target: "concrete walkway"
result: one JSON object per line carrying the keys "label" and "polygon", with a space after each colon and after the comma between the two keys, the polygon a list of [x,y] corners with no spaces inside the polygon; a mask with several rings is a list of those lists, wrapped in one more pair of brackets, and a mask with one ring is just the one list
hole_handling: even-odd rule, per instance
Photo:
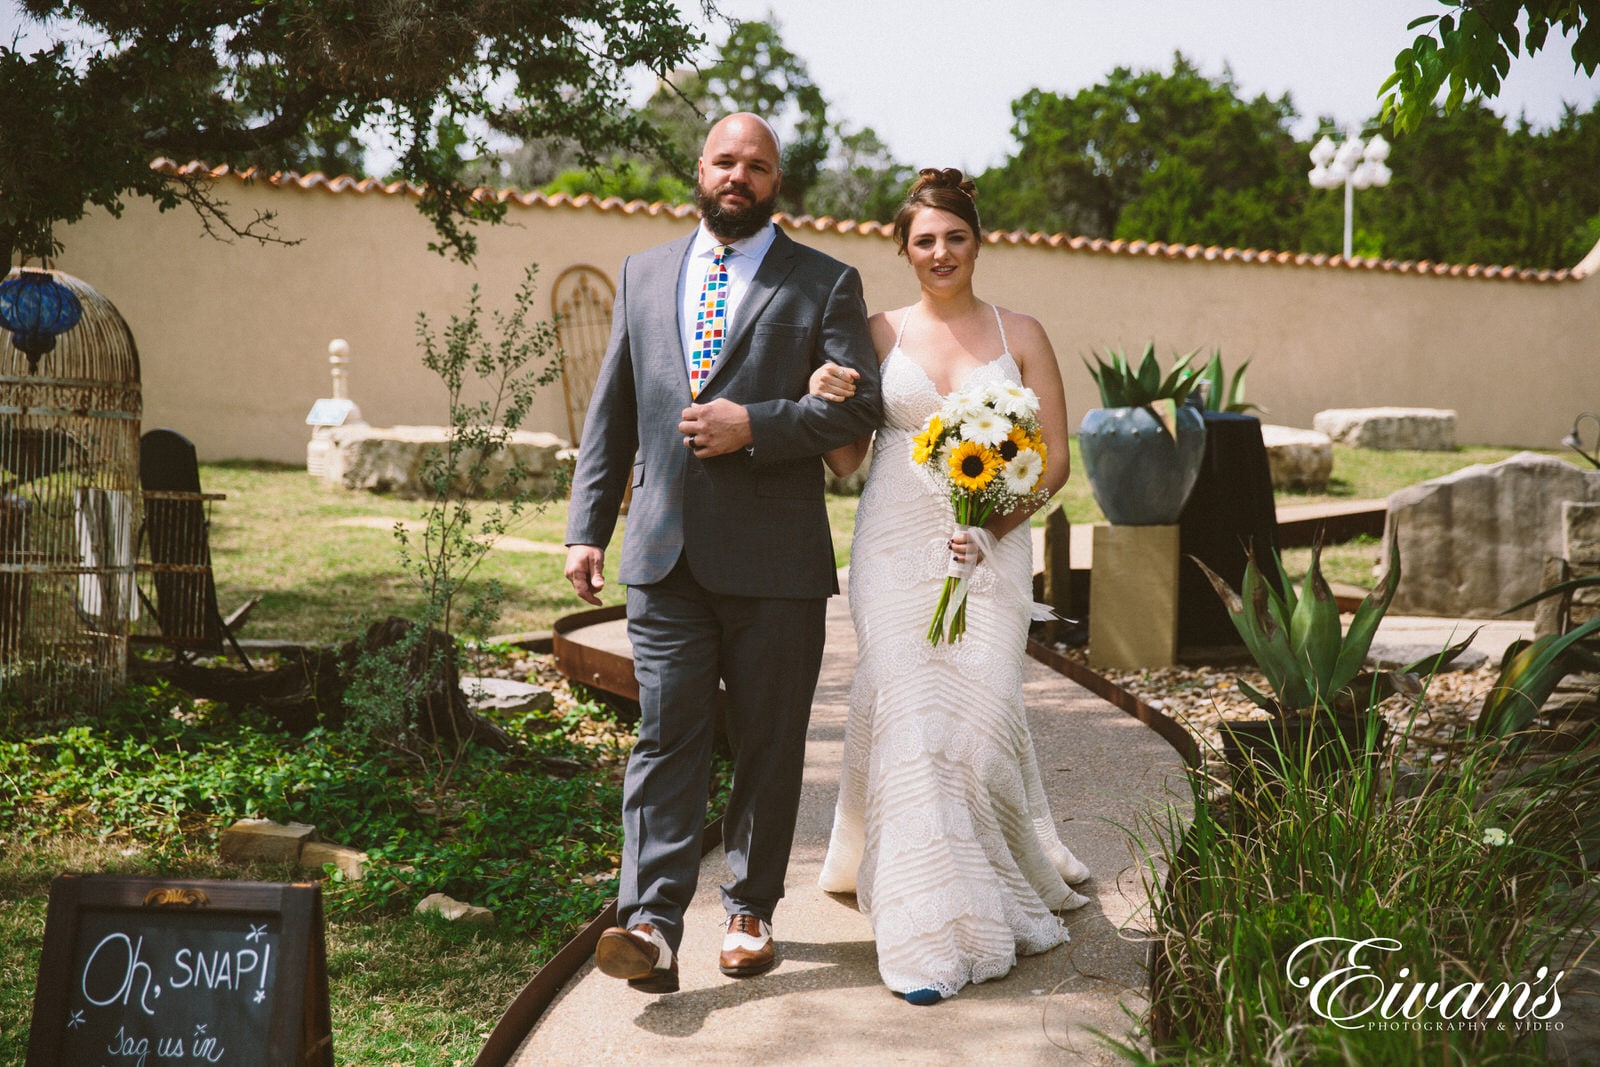
{"label": "concrete walkway", "polygon": [[717,887],[727,876],[721,848],[706,856],[680,953],[682,989],[666,997],[641,994],[585,965],[550,1006],[511,1062],[524,1067],[558,1063],[631,1064],[777,1063],[786,1064],[1065,1064],[1117,1062],[1090,1031],[1126,1036],[1144,1006],[1146,946],[1140,932],[1148,902],[1146,865],[1132,836],[1153,818],[1187,817],[1188,795],[1178,754],[1140,722],[1030,659],[1024,692],[1043,777],[1063,839],[1095,874],[1081,889],[1093,902],[1066,915],[1072,943],[1025,960],[1005,979],[970,987],[936,1007],[913,1007],[889,993],[878,978],[870,926],[855,908],[854,897],[824,894],[817,886],[837,792],[855,640],[845,599],[830,600],[828,645],[811,721],[802,802],[786,897],[773,918],[781,962],[768,975],[746,980],[725,979],[715,968],[724,921]]}

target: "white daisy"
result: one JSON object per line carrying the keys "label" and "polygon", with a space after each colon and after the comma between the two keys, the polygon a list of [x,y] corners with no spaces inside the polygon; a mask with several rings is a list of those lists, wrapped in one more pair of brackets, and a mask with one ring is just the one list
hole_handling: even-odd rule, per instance
{"label": "white daisy", "polygon": [[1009,382],[996,382],[991,385],[989,399],[992,406],[1002,414],[1014,418],[1025,418],[1035,415],[1039,408],[1038,398],[1030,389],[1017,383]]}
{"label": "white daisy", "polygon": [[1034,491],[1040,482],[1044,472],[1044,464],[1043,459],[1038,452],[1032,449],[1024,449],[1018,451],[1015,457],[1002,468],[1001,477],[1007,489],[1017,496],[1024,496]]}
{"label": "white daisy", "polygon": [[963,420],[960,425],[960,434],[963,439],[987,446],[994,447],[1005,441],[1012,428],[1010,421],[985,406],[979,409],[978,413]]}
{"label": "white daisy", "polygon": [[941,418],[946,426],[957,426],[965,421],[989,410],[984,403],[981,391],[964,389],[956,392],[945,399],[940,411]]}

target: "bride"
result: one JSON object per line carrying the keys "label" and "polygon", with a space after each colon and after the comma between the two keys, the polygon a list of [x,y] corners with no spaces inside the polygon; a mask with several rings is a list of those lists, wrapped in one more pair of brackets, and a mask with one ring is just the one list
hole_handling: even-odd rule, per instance
{"label": "bride", "polygon": [[[1027,507],[990,518],[991,554],[982,556],[981,538],[955,528],[948,493],[912,460],[912,439],[950,392],[995,380],[1021,383],[1038,396],[1047,468],[1038,502],[1058,492],[1068,477],[1068,435],[1063,385],[1053,349],[1036,319],[980,301],[972,287],[981,231],[973,183],[956,170],[924,169],[893,222],[893,233],[922,287],[918,302],[873,316],[870,323],[882,370],[885,423],[874,436],[828,454],[827,463],[839,475],[856,470],[870,446],[876,448],[856,519],[848,593],[860,649],[847,726],[840,793],[820,886],[828,892],[856,892],[860,910],[872,921],[882,981],[913,1004],[934,1004],[965,986],[1007,975],[1019,954],[1041,953],[1068,939],[1058,913],[1089,902],[1068,887],[1090,873],[1059,841],[1044,793],[1022,699],[1024,657],[1031,608],[1032,558]],[[980,562],[969,583],[966,636],[954,644],[930,644],[928,624],[951,560]],[[853,394],[853,372],[828,364],[814,374],[811,391],[833,401]]]}

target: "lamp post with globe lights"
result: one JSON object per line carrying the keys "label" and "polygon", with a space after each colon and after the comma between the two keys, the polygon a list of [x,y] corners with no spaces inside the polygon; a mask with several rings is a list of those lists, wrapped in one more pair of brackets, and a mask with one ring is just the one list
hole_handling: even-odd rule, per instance
{"label": "lamp post with globe lights", "polygon": [[1378,133],[1368,142],[1363,142],[1353,126],[1347,131],[1345,140],[1337,144],[1326,134],[1315,144],[1309,155],[1314,166],[1308,176],[1311,185],[1317,188],[1332,189],[1343,186],[1345,195],[1344,204],[1343,255],[1347,262],[1352,256],[1353,214],[1353,193],[1355,189],[1387,186],[1393,173],[1385,164],[1391,145]]}

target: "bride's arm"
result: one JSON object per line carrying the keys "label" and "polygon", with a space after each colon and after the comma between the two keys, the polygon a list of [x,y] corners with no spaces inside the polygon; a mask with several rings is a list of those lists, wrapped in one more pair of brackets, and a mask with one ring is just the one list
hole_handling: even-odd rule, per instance
{"label": "bride's arm", "polygon": [[1046,467],[1038,504],[1019,508],[1009,513],[991,518],[984,526],[998,539],[1027,522],[1028,518],[1064,486],[1070,473],[1068,420],[1062,379],[1055,353],[1041,325],[1030,316],[1007,312],[1005,327],[1013,356],[1022,373],[1023,384],[1039,397],[1042,440],[1046,450]]}
{"label": "bride's arm", "polygon": [[[856,371],[826,362],[814,372],[810,380],[809,392],[832,402],[840,402],[854,395]],[[872,439],[871,435],[824,453],[822,458],[835,476],[846,477],[859,468],[866,455]]]}
{"label": "bride's arm", "polygon": [[[855,371],[828,362],[814,371],[809,384],[809,392],[832,402],[840,402],[854,395],[857,375]],[[856,441],[824,453],[822,458],[835,476],[846,477],[859,468],[870,448],[872,437],[868,435]],[[888,350],[884,342],[887,330],[888,345],[892,346],[893,338],[882,313],[872,316],[869,323],[880,362]]]}

